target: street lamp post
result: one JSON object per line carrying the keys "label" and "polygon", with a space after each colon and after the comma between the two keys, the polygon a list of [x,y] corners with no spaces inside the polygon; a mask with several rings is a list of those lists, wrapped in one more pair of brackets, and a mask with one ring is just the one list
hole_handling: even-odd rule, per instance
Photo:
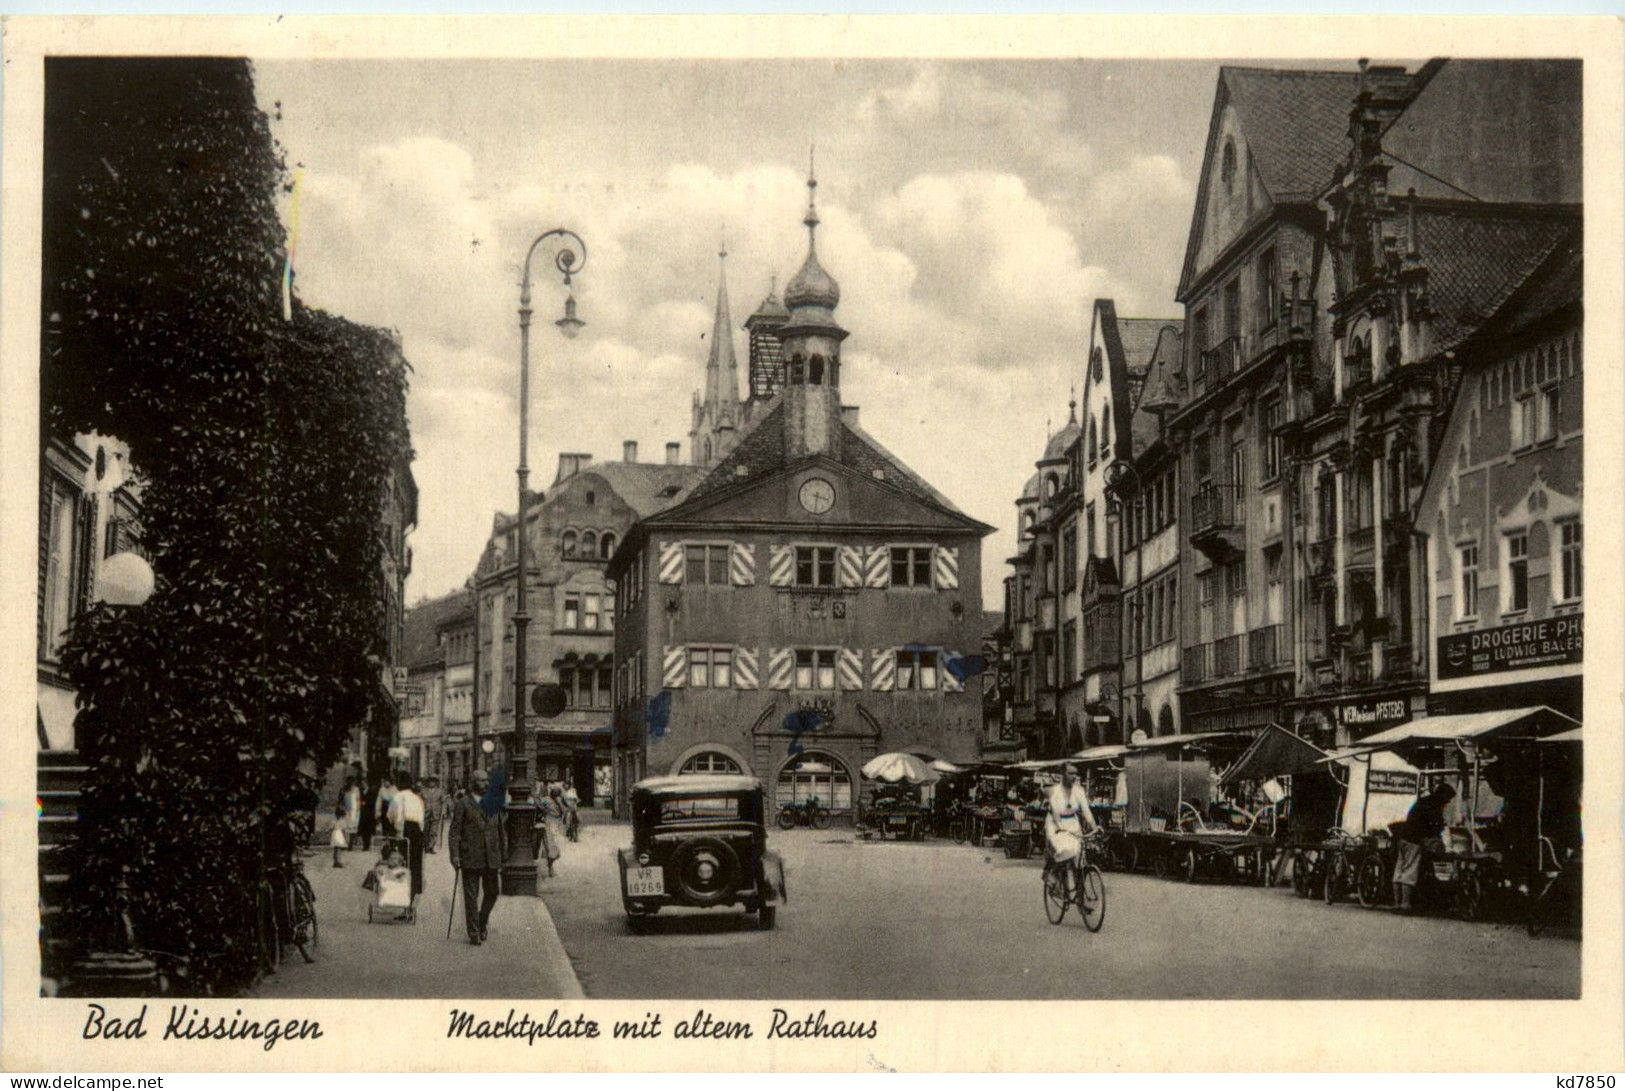
{"label": "street lamp post", "polygon": [[[531,262],[537,250],[548,240],[558,240],[552,260],[567,289],[585,261],[587,248],[579,236],[565,228],[555,228],[538,235],[528,249],[524,263],[519,307],[520,343],[520,399],[518,489],[516,524],[516,608],[513,618],[515,637],[514,750],[510,759],[509,808],[509,852],[503,868],[502,885],[504,894],[536,895],[537,878],[534,822],[537,805],[532,798],[534,784],[531,777],[526,709],[528,608],[527,604],[528,564],[527,518],[528,475],[529,332],[531,321]],[[566,337],[574,338],[583,324],[575,315],[576,303],[573,294],[567,294],[564,315],[554,323]]]}
{"label": "street lamp post", "polygon": [[[1143,699],[1143,649],[1144,629],[1142,615],[1144,594],[1142,548],[1145,529],[1141,515],[1144,498],[1143,480],[1132,463],[1118,459],[1113,461],[1107,473],[1109,488],[1120,493],[1124,478],[1132,476],[1134,495],[1132,510],[1118,502],[1125,512],[1125,522],[1132,527],[1135,544],[1135,565],[1136,569],[1133,601],[1131,606],[1135,653],[1136,677],[1132,726],[1125,725],[1122,741],[1126,743],[1138,725]],[[1127,711],[1125,700],[1125,719]]]}

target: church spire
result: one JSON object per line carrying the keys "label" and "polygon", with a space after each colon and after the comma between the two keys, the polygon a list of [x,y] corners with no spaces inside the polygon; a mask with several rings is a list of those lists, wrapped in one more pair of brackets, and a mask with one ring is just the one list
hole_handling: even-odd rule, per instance
{"label": "church spire", "polygon": [[713,422],[720,427],[732,427],[736,424],[739,402],[738,369],[734,349],[732,324],[726,279],[725,262],[728,255],[725,239],[719,250],[719,280],[706,376],[706,404],[711,409]]}

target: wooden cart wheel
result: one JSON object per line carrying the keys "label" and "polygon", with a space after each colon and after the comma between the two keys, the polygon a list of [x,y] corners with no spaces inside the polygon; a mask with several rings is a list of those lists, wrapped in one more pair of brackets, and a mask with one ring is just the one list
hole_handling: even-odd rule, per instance
{"label": "wooden cart wheel", "polygon": [[1455,913],[1463,920],[1470,921],[1477,919],[1481,911],[1483,894],[1481,881],[1477,875],[1469,873],[1458,878],[1454,898]]}
{"label": "wooden cart wheel", "polygon": [[1386,871],[1381,855],[1372,854],[1361,862],[1357,879],[1357,897],[1361,906],[1367,908],[1375,908],[1383,903],[1386,884]]}
{"label": "wooden cart wheel", "polygon": [[1160,878],[1168,878],[1172,876],[1174,869],[1173,851],[1159,848],[1154,851],[1152,862],[1152,869],[1155,875]]}
{"label": "wooden cart wheel", "polygon": [[1342,894],[1347,882],[1347,859],[1341,851],[1334,851],[1328,855],[1324,869],[1324,883],[1321,896],[1326,904],[1334,904]]}
{"label": "wooden cart wheel", "polygon": [[1195,883],[1199,869],[1199,860],[1197,851],[1194,846],[1190,846],[1185,849],[1182,867],[1183,879],[1188,883]]}

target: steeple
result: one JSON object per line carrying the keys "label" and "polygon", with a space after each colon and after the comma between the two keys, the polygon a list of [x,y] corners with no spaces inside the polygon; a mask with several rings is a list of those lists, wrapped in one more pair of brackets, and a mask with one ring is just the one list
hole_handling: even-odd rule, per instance
{"label": "steeple", "polygon": [[725,269],[727,252],[725,240],[719,251],[719,281],[706,376],[706,402],[716,427],[732,429],[736,426],[739,402],[738,370],[733,341],[733,332]]}
{"label": "steeple", "polygon": [[808,253],[803,265],[786,286],[785,301],[791,312],[791,326],[826,329],[842,337],[845,333],[834,320],[833,311],[840,301],[840,286],[820,265],[816,252],[816,230],[821,222],[816,207],[816,192],[817,182],[810,154],[808,182],[809,202],[803,221],[809,232]]}
{"label": "steeple", "polygon": [[790,314],[779,332],[785,364],[785,422],[787,451],[793,458],[817,453],[837,458],[840,439],[840,349],[847,332],[837,323],[833,312],[840,299],[839,285],[821,266],[816,255],[816,230],[820,222],[816,206],[817,182],[810,154],[808,179],[809,203],[803,222],[809,230],[808,251],[803,265],[787,285],[784,300]]}

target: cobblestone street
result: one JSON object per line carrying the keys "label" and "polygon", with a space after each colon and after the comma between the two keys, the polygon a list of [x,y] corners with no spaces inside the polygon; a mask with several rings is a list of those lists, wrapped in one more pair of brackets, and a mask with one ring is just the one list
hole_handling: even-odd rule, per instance
{"label": "cobblestone street", "polygon": [[1044,998],[1552,998],[1578,995],[1580,945],[1572,939],[1528,936],[1516,926],[1394,914],[1295,898],[1285,886],[1271,890],[1107,873],[1108,911],[1102,932],[1088,934],[1070,912],[1059,927],[1048,924],[1041,905],[1037,860],[1007,860],[1001,852],[942,841],[861,843],[844,830],[773,832],[769,842],[785,856],[790,897],[773,932],[763,932],[737,910],[663,911],[643,937],[629,933],[620,905],[613,850],[631,839],[626,824],[585,825],[580,844],[567,844],[558,876],[542,892],[588,997],[1037,999]]}

